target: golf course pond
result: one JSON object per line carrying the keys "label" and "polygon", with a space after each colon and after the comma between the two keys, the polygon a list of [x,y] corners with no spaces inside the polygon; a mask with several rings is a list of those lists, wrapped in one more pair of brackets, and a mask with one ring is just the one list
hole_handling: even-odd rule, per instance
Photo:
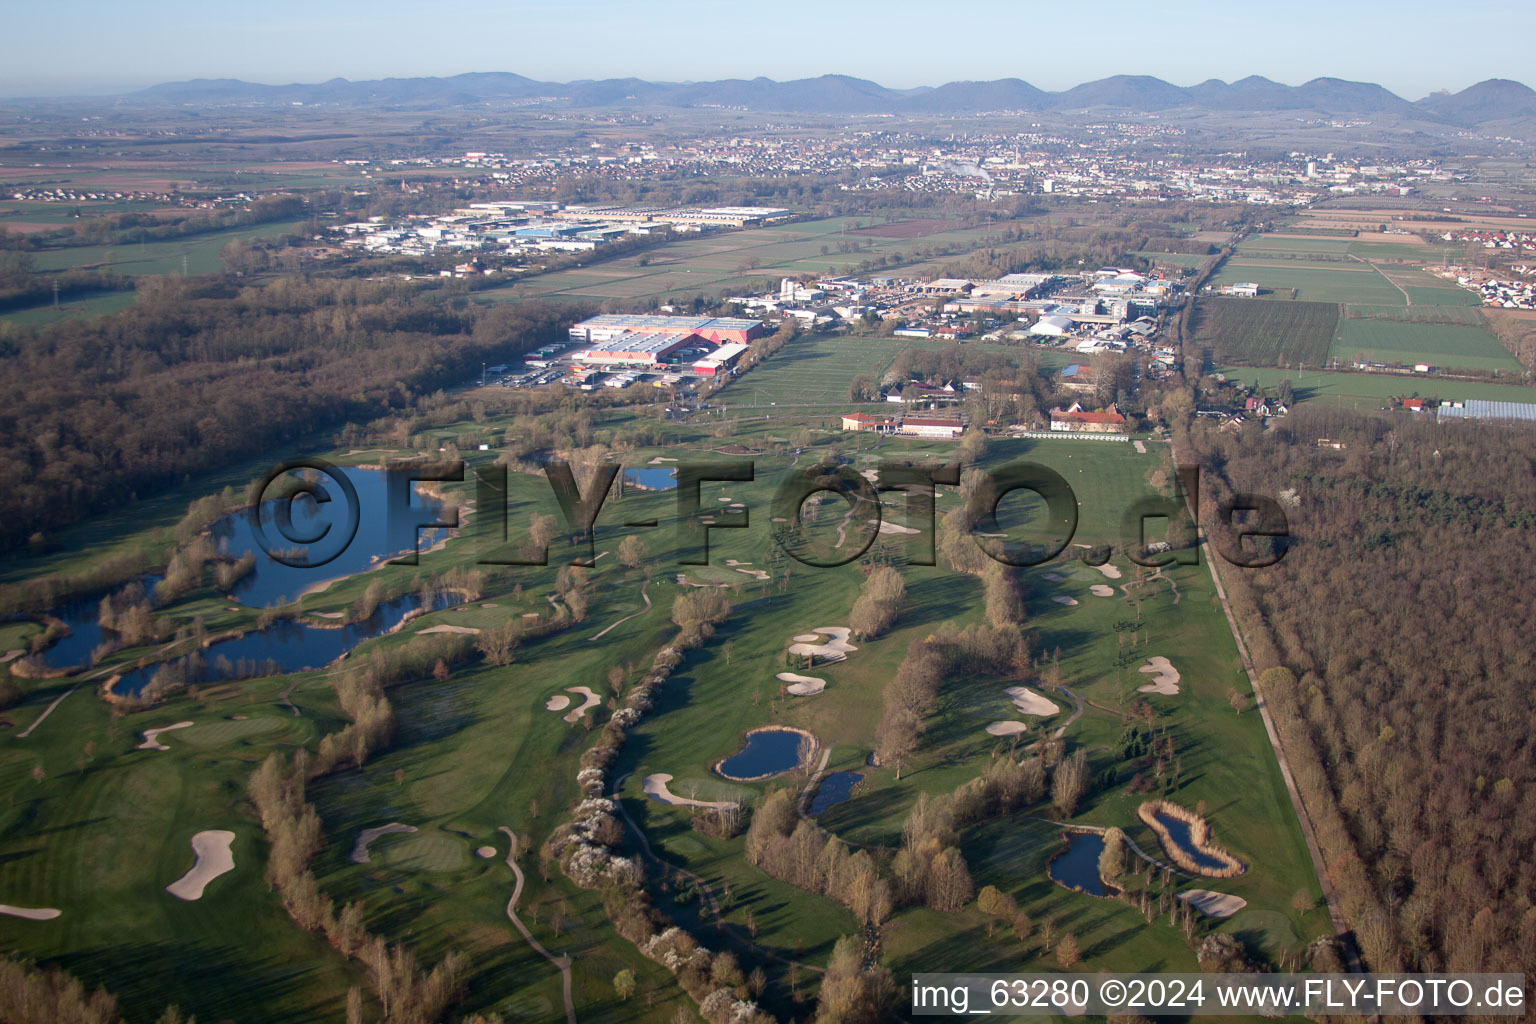
{"label": "golf course pond", "polygon": [[739,752],[717,763],[715,769],[718,774],[733,781],[754,781],[770,777],[795,769],[808,762],[815,752],[818,743],[810,733],[784,727],[764,727],[747,732],[745,747]]}
{"label": "golf course pond", "polygon": [[821,814],[831,807],[850,798],[853,789],[864,777],[862,773],[847,771],[837,771],[823,777],[809,805],[808,812],[813,817]]}
{"label": "golf course pond", "polygon": [[648,491],[660,491],[677,489],[676,469],[664,467],[637,467],[623,470],[623,479],[625,487]]}
{"label": "golf course pond", "polygon": [[94,651],[103,643],[104,635],[99,620],[101,599],[111,594],[118,594],[137,583],[147,596],[152,597],[155,585],[164,577],[158,575],[144,575],[129,583],[84,597],[73,598],[49,610],[48,615],[64,624],[69,632],[60,636],[41,652],[43,663],[50,669],[68,670],[88,664]]}
{"label": "golf course pond", "polygon": [[1168,851],[1173,858],[1187,868],[1202,874],[1216,876],[1238,873],[1231,870],[1228,860],[1214,855],[1196,842],[1192,833],[1193,827],[1191,823],[1180,818],[1160,811],[1154,811],[1153,817],[1162,831],[1160,837],[1165,846],[1175,848]]}
{"label": "golf course pond", "polygon": [[[249,510],[237,511],[215,522],[209,531],[220,554],[237,559],[250,552],[255,558],[255,568],[233,586],[232,596],[243,605],[266,608],[296,600],[311,587],[368,570],[383,560],[415,548],[425,551],[439,539],[437,528],[421,528],[418,540],[416,522],[430,522],[441,517],[443,502],[415,492],[407,473],[349,467],[334,469],[354,487],[358,504],[356,533],[338,552],[336,548],[346,535],[348,497],[335,482],[321,477],[317,482],[329,500],[321,502],[302,494],[290,502],[266,501],[258,509],[264,534],[272,543],[281,545],[286,536],[319,538],[299,556],[306,562],[331,558],[322,565],[292,567],[270,557],[256,536]],[[410,510],[390,511],[403,503],[403,493],[411,493]],[[292,524],[280,529],[279,518],[286,505]],[[391,503],[391,486],[397,491]]]}
{"label": "golf course pond", "polygon": [[1066,888],[1081,891],[1096,897],[1104,897],[1108,895],[1099,873],[1099,860],[1105,846],[1103,837],[1097,833],[1081,832],[1065,832],[1066,848],[1051,859],[1048,866],[1048,873],[1051,879]]}
{"label": "golf course pond", "polygon": [[[286,619],[266,628],[210,645],[189,662],[185,658],[167,664],[183,668],[187,684],[302,671],[324,667],[365,640],[393,630],[410,613],[422,607],[421,596],[414,593],[380,604],[373,617],[338,628],[311,625]],[[113,686],[112,693],[127,696],[138,695],[164,666],[152,665],[123,674]],[[462,603],[463,597],[453,594],[437,594],[430,609],[434,611]]]}

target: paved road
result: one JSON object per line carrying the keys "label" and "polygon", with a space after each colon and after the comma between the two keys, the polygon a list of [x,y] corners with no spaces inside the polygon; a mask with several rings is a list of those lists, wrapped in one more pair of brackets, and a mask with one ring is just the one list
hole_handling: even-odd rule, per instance
{"label": "paved road", "polygon": [[1289,796],[1302,829],[1304,839],[1329,912],[1333,929],[1345,950],[1347,967],[1352,972],[1363,973],[1365,969],[1355,942],[1352,929],[1340,910],[1336,892],[1328,878],[1326,864],[1317,841],[1312,820],[1301,797],[1271,713],[1258,682],[1258,675],[1253,666],[1249,653],[1229,604],[1216,563],[1212,546],[1202,530],[1202,547],[1208,568],[1255,697],[1267,735],[1274,751]]}
{"label": "paved road", "polygon": [[507,916],[534,950],[558,968],[562,972],[564,1005],[567,1024],[577,1024],[573,1000],[571,962],[569,957],[558,957],[550,953],[532,934],[516,913],[516,908],[525,884],[524,875],[515,860],[515,850],[518,840],[516,835],[508,826],[501,826],[498,830],[508,835],[510,842],[509,853],[505,861],[514,874],[515,887],[506,909]]}

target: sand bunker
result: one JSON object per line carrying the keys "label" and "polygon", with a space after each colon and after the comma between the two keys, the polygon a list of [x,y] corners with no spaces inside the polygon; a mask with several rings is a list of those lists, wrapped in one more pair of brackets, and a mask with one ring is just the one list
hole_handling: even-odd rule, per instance
{"label": "sand bunker", "polygon": [[1146,454],[1147,450],[1143,441],[1138,439],[1133,441],[1133,445],[1136,451],[1141,454]]}
{"label": "sand bunker", "polygon": [[317,611],[308,613],[316,617],[333,620],[345,618],[344,613],[340,612],[319,612]]}
{"label": "sand bunker", "polygon": [[771,522],[778,523],[783,523],[788,522],[788,519],[784,517],[771,517]]}
{"label": "sand bunker", "polygon": [[1229,918],[1247,906],[1246,900],[1236,896],[1203,889],[1193,889],[1177,894],[1177,898],[1188,903],[1205,916],[1215,918]]}
{"label": "sand bunker", "polygon": [[725,801],[716,802],[702,801],[677,796],[669,790],[668,785],[673,779],[672,774],[658,773],[646,777],[642,783],[642,790],[653,799],[665,804],[683,806],[695,806],[713,808],[726,808],[738,806],[733,802]]}
{"label": "sand bunker", "polygon": [[223,829],[197,832],[190,841],[195,857],[194,865],[184,876],[166,887],[167,892],[184,901],[194,901],[201,898],[207,885],[214,879],[234,869],[231,846],[236,834]]}
{"label": "sand bunker", "polygon": [[565,692],[578,694],[584,698],[584,703],[564,716],[563,720],[569,723],[576,723],[590,709],[600,704],[601,700],[599,696],[589,688],[585,686],[568,687]]}
{"label": "sand bunker", "polygon": [[813,632],[831,638],[822,643],[813,643],[802,638],[811,634],[800,634],[789,648],[789,653],[797,655],[820,657],[828,660],[840,661],[845,659],[847,653],[859,649],[847,642],[851,631],[848,627],[816,627]]}
{"label": "sand bunker", "polygon": [[562,711],[567,709],[571,703],[571,699],[567,696],[563,694],[557,694],[548,698],[545,704],[546,710],[553,711]]}
{"label": "sand bunker", "polygon": [[477,635],[482,631],[478,628],[441,624],[415,631],[419,634],[432,634],[447,633]]}
{"label": "sand bunker", "polygon": [[61,915],[61,911],[53,908],[29,908],[0,904],[0,915],[4,915],[36,921],[42,921],[55,919]]}
{"label": "sand bunker", "polygon": [[1106,562],[1105,564],[1093,567],[1105,577],[1111,579],[1118,579],[1122,578],[1122,572],[1116,567]]}
{"label": "sand bunker", "polygon": [[1104,584],[1095,584],[1090,587],[1090,592],[1096,596],[1105,597],[1114,597],[1114,591],[1112,587]]}
{"label": "sand bunker", "polygon": [[1056,595],[1051,598],[1056,603],[1068,606],[1075,606],[1079,602],[1074,598],[1063,595]]}
{"label": "sand bunker", "polygon": [[495,856],[498,850],[493,846],[487,845],[477,848],[476,855],[482,859],[489,859]]}
{"label": "sand bunker", "polygon": [[748,566],[754,563],[747,561],[741,561],[734,559],[726,559],[724,564],[729,567]]}
{"label": "sand bunker", "polygon": [[766,571],[754,569],[740,568],[736,568],[735,571],[752,576],[757,580],[764,581],[771,579],[770,574]]}
{"label": "sand bunker", "polygon": [[415,833],[418,828],[393,821],[385,825],[367,829],[360,832],[350,856],[352,863],[362,864],[370,863],[371,858],[369,847],[372,842],[385,835]]}
{"label": "sand bunker", "polygon": [[168,726],[147,730],[142,733],[144,740],[136,749],[167,751],[171,748],[159,742],[157,738],[161,734],[175,730],[193,726],[193,721],[183,721]]}
{"label": "sand bunker", "polygon": [[716,500],[722,503],[726,503],[728,504],[732,502],[732,499],[728,497],[721,497]]}
{"label": "sand bunker", "polygon": [[788,693],[797,696],[808,696],[822,692],[826,686],[826,681],[820,678],[801,675],[790,672],[781,672],[776,675],[776,679],[791,684],[785,688]]}
{"label": "sand bunker", "polygon": [[882,519],[880,520],[867,520],[872,525],[878,524],[880,534],[886,534],[916,535],[921,532],[916,529],[904,526]]}
{"label": "sand bunker", "polygon": [[676,584],[679,586],[686,586],[698,588],[724,587],[728,584],[719,582],[711,583],[698,582],[690,579],[683,573],[676,574]]}
{"label": "sand bunker", "polygon": [[650,460],[649,464],[653,465],[671,462],[675,462],[679,461],[675,458],[656,456]]}
{"label": "sand bunker", "polygon": [[1042,577],[1046,580],[1054,582],[1060,582],[1065,578],[1060,574],[1052,572],[1053,573],[1045,573]]}
{"label": "sand bunker", "polygon": [[1007,736],[1016,735],[1027,731],[1028,727],[1026,723],[1011,720],[993,722],[986,726],[985,732],[993,736]]}
{"label": "sand bunker", "polygon": [[495,608],[499,606],[496,603],[492,602],[487,602],[485,603],[481,603],[481,608]]}
{"label": "sand bunker", "polygon": [[1164,695],[1177,695],[1180,691],[1179,683],[1181,676],[1166,657],[1156,656],[1148,659],[1148,664],[1140,667],[1139,672],[1154,675],[1154,682],[1137,688],[1139,692],[1152,693]]}
{"label": "sand bunker", "polygon": [[1021,714],[1042,717],[1058,714],[1060,707],[1047,698],[1023,686],[1012,686],[1004,691]]}

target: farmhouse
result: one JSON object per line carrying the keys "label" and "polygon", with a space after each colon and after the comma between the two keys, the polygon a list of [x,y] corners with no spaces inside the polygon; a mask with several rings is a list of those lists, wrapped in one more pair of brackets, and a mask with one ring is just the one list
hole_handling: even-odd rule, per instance
{"label": "farmhouse", "polygon": [[1075,402],[1067,409],[1055,408],[1050,411],[1050,426],[1053,431],[1088,433],[1106,433],[1123,432],[1126,428],[1126,420],[1113,403],[1103,412],[1084,412],[1080,402]]}

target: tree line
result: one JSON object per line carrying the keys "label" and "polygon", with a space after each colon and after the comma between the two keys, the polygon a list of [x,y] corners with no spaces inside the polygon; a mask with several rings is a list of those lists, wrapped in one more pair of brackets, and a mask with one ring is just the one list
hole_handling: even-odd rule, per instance
{"label": "tree line", "polygon": [[[1536,553],[1531,515],[1536,511],[1536,434],[1514,425],[1423,422],[1301,407],[1272,431],[1217,432],[1197,423],[1184,434],[1211,482],[1201,502],[1215,502],[1234,490],[1276,495],[1285,506],[1293,539],[1284,560],[1267,570],[1224,573],[1231,601],[1260,673],[1260,689],[1273,714],[1327,862],[1329,881],[1369,963],[1378,970],[1531,971],[1536,967],[1536,863],[1529,855],[1536,838],[1536,746],[1528,725],[1536,716],[1536,664],[1525,626],[1536,616],[1536,592],[1527,569]],[[1343,450],[1315,446],[1318,436],[1341,441]]]}
{"label": "tree line", "polygon": [[0,324],[0,353],[11,370],[0,385],[0,434],[9,439],[0,453],[0,473],[10,484],[0,496],[0,551],[28,541],[45,546],[52,531],[102,509],[115,507],[232,462],[279,450],[319,429],[351,420],[365,421],[410,407],[415,396],[478,375],[481,362],[501,360],[562,337],[569,312],[528,304],[481,307],[397,283],[280,279],[262,287],[241,286],[225,278],[176,279],[142,278],[136,305],[111,317],[70,320],[33,330]]}

